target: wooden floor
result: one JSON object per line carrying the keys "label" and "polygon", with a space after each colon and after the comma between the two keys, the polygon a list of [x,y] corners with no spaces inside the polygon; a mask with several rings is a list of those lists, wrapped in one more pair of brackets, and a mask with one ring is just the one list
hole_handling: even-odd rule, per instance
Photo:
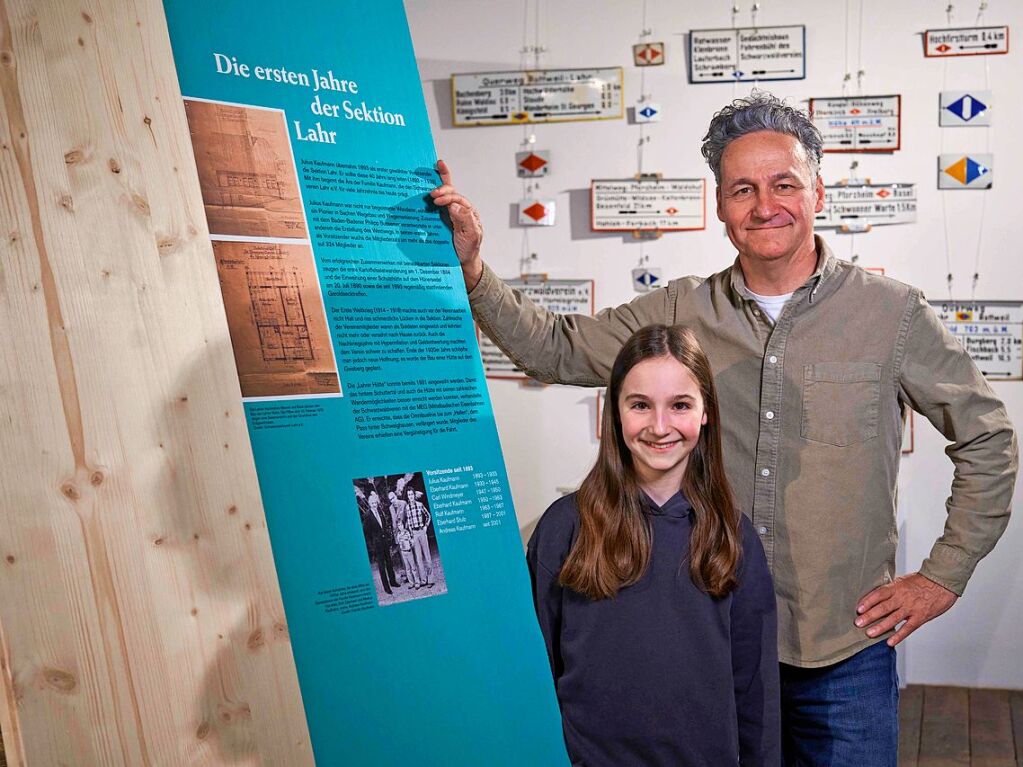
{"label": "wooden floor", "polygon": [[[898,763],[900,767],[1023,767],[1023,691],[911,685],[902,691],[900,707],[900,742]],[[2,741],[0,739],[0,767],[6,766]]]}
{"label": "wooden floor", "polygon": [[931,686],[910,686],[902,691],[900,707],[900,736],[899,767],[1023,767],[1023,691]]}

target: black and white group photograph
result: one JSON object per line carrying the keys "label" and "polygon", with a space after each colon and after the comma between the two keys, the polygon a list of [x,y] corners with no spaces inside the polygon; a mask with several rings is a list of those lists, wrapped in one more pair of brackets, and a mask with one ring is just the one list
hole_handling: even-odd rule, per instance
{"label": "black and white group photograph", "polygon": [[447,588],[422,472],[380,476],[352,480],[372,571],[378,605],[383,606],[447,593]]}

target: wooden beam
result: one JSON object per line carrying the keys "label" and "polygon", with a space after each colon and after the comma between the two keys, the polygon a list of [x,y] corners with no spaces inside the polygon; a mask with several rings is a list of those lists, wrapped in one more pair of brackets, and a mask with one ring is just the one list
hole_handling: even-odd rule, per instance
{"label": "wooden beam", "polygon": [[900,691],[899,712],[899,741],[898,764],[902,767],[916,767],[919,753],[924,688],[918,685],[910,685]]}
{"label": "wooden beam", "polygon": [[969,694],[969,722],[971,767],[1016,767],[1016,760],[1014,751],[1009,692],[1005,690],[981,689],[970,689]]}

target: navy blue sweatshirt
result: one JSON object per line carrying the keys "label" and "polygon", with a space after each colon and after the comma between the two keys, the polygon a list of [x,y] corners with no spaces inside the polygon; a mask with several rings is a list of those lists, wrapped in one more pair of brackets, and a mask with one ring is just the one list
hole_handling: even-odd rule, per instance
{"label": "navy blue sweatshirt", "polygon": [[691,505],[679,492],[660,508],[644,495],[643,506],[652,530],[652,552],[649,569],[636,584],[621,589],[614,599],[592,600],[558,584],[558,574],[578,532],[578,513],[575,494],[560,498],[545,512],[529,541],[527,555],[539,623],[546,643],[562,714],[565,739],[572,763],[588,767],[772,765],[780,765],[780,723],[775,596],[763,549],[747,517],[742,516],[742,556],[736,589],[723,599],[714,599],[693,585],[685,559],[692,527]]}

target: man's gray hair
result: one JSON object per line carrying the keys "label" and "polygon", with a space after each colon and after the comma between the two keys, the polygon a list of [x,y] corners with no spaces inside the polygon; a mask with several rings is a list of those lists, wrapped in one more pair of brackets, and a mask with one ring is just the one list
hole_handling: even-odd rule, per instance
{"label": "man's gray hair", "polygon": [[714,174],[716,182],[720,184],[721,159],[725,148],[734,140],[747,134],[762,131],[772,131],[790,135],[797,139],[806,151],[810,170],[815,179],[818,175],[823,151],[823,140],[819,131],[804,112],[786,104],[780,99],[766,92],[754,90],[749,97],[737,99],[715,114],[703,139],[702,153]]}

